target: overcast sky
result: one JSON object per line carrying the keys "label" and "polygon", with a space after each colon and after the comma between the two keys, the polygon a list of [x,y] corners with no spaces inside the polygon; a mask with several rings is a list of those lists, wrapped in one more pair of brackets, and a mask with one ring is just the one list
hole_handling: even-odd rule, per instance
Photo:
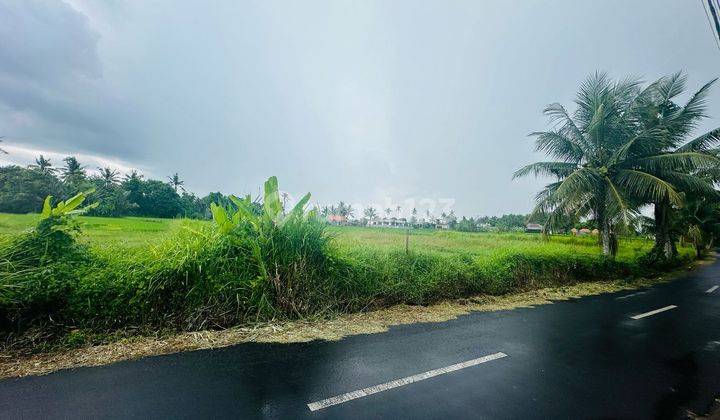
{"label": "overcast sky", "polygon": [[[136,167],[148,176],[162,178],[179,171],[188,189],[200,194],[218,190],[227,193],[253,193],[266,177],[277,174],[282,189],[296,195],[311,191],[317,203],[345,202],[383,206],[452,198],[456,214],[467,215],[528,212],[543,180],[512,181],[513,170],[539,159],[527,134],[548,127],[540,109],[552,101],[570,105],[578,85],[589,73],[603,69],[615,76],[638,75],[648,80],[680,70],[687,71],[692,90],[720,74],[720,56],[700,2],[683,0],[585,1],[335,1],[162,1],[76,0],[70,1],[0,0],[0,134],[10,155],[0,157],[0,163],[28,164],[39,153],[51,156],[56,165],[64,155],[74,154],[90,167],[110,165],[124,171]],[[720,125],[720,85],[710,94],[710,112],[715,118],[705,121],[704,130]]]}

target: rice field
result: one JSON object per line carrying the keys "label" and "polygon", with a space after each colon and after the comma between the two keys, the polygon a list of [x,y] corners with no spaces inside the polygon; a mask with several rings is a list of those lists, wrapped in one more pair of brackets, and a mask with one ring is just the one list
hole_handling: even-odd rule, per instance
{"label": "rice field", "polygon": [[[530,251],[544,249],[549,251],[579,253],[590,255],[599,254],[600,251],[595,237],[573,237],[566,235],[558,235],[546,238],[536,234],[516,233],[474,233],[417,229],[409,231],[409,250],[427,252],[440,255],[470,255],[474,257],[487,257],[499,252]],[[111,218],[80,216],[84,234],[79,238],[94,247],[108,248],[119,247],[133,249],[141,248],[160,243],[182,229],[192,229],[212,222],[207,221],[135,217]],[[366,248],[391,252],[405,250],[405,230],[385,228],[345,227],[330,227],[329,229],[339,247],[347,251]],[[33,214],[21,215],[0,213],[0,236],[11,236],[29,229],[36,223],[38,216]],[[635,238],[623,238],[620,243],[618,259],[631,259],[649,250],[653,246],[649,239]]]}

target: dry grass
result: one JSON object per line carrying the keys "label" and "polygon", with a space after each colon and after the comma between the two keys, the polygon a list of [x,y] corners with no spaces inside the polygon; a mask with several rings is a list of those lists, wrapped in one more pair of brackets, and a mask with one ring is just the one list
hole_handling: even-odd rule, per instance
{"label": "dry grass", "polygon": [[[148,356],[222,347],[248,342],[281,343],[306,342],[314,340],[338,340],[352,335],[386,332],[390,326],[426,322],[443,322],[474,311],[495,311],[549,304],[556,301],[617,291],[635,289],[669,281],[681,275],[685,270],[678,271],[657,279],[640,279],[632,281],[596,282],[587,282],[569,286],[547,288],[501,296],[488,296],[484,295],[444,302],[429,306],[417,306],[399,305],[375,311],[341,315],[329,320],[303,321],[258,324],[248,327],[239,327],[216,331],[187,332],[165,337],[136,337],[123,339],[110,344],[88,347],[53,353],[30,355],[0,354],[0,378],[47,374],[58,370],[86,366],[95,366]],[[694,265],[707,264],[705,260]]]}

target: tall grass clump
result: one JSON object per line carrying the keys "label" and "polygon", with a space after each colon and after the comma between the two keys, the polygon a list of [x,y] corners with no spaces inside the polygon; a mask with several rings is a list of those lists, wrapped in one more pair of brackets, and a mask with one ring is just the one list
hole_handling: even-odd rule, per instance
{"label": "tall grass clump", "polygon": [[233,206],[223,207],[213,203],[211,207],[214,225],[201,228],[186,226],[180,234],[142,254],[138,253],[127,259],[108,257],[104,267],[92,275],[81,280],[72,306],[77,318],[83,318],[103,327],[123,325],[158,325],[186,329],[230,326],[242,321],[283,317],[299,317],[321,311],[332,305],[332,297],[335,292],[331,281],[334,262],[331,237],[326,231],[326,224],[317,219],[314,212],[305,212],[309,194],[302,198],[288,213],[282,208],[276,178],[272,177],[265,184],[265,199],[261,207],[246,197],[242,199],[231,196]]}
{"label": "tall grass clump", "polygon": [[72,284],[90,260],[90,254],[86,246],[77,243],[76,238],[81,229],[73,216],[89,210],[93,205],[79,208],[86,198],[87,193],[80,193],[66,201],[58,202],[53,208],[51,196],[46,198],[38,225],[28,232],[7,240],[0,247],[0,325],[5,329],[21,329],[37,321],[43,322],[61,314],[71,293]]}

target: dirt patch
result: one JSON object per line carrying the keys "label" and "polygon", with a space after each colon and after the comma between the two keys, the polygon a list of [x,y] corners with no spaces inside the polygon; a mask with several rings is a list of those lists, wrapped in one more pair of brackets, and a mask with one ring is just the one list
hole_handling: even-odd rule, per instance
{"label": "dirt patch", "polygon": [[[222,347],[248,342],[279,343],[307,342],[314,340],[338,340],[353,335],[386,332],[390,326],[424,322],[443,322],[474,311],[495,311],[549,304],[555,301],[645,287],[675,279],[688,270],[679,270],[665,276],[653,279],[640,279],[629,281],[597,282],[586,282],[568,286],[547,288],[501,296],[482,295],[425,306],[400,305],[369,312],[340,315],[332,319],[310,321],[306,320],[277,323],[266,323],[217,331],[186,332],[166,337],[138,337],[126,338],[110,344],[87,347],[58,352],[32,355],[0,354],[0,378],[47,374],[58,370],[84,366],[95,366],[148,356]],[[699,261],[694,266],[708,264],[712,261]]]}

